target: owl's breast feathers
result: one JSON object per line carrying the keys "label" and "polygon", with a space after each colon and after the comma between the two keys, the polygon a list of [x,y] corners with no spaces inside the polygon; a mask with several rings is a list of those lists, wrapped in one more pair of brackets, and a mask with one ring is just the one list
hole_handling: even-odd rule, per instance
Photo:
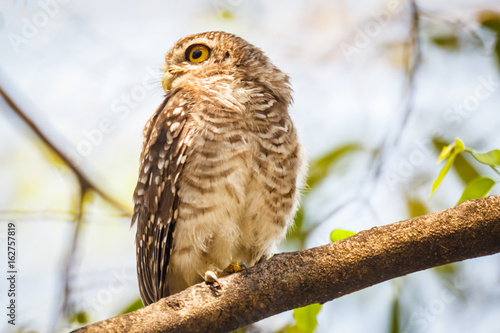
{"label": "owl's breast feathers", "polygon": [[[146,127],[139,181],[135,193],[135,207],[134,216],[142,233],[137,233],[138,267],[139,273],[151,278],[140,284],[142,299],[151,302],[202,281],[204,272],[215,267],[223,270],[232,260],[242,260],[249,266],[266,257],[278,241],[283,238],[297,208],[297,192],[303,168],[301,150],[294,127],[287,111],[290,101],[274,94],[266,87],[240,80],[226,81],[222,79],[205,85],[203,89],[188,87],[171,90]],[[140,258],[151,258],[144,263]]]}

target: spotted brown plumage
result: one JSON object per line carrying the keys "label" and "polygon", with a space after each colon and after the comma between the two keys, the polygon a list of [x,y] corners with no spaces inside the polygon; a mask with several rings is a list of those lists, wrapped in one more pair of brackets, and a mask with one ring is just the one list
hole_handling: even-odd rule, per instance
{"label": "spotted brown plumage", "polygon": [[165,100],[145,126],[139,178],[134,195],[135,206],[133,220],[137,222],[137,269],[141,297],[145,305],[202,281],[207,271],[221,272],[234,261],[242,261],[249,267],[266,258],[274,246],[283,238],[297,208],[297,192],[300,186],[304,169],[301,147],[287,109],[292,101],[288,77],[272,64],[262,51],[238,37],[222,32],[209,32],[186,37],[178,41],[167,54],[163,85],[167,92]]}

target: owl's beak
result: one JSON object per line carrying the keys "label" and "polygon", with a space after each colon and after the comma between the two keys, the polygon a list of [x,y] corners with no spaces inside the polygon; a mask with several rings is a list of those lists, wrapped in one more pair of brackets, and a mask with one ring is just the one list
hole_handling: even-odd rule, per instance
{"label": "owl's beak", "polygon": [[165,72],[165,73],[162,79],[162,86],[165,92],[166,92],[171,89],[172,83],[176,77],[176,76],[169,73],[170,72]]}

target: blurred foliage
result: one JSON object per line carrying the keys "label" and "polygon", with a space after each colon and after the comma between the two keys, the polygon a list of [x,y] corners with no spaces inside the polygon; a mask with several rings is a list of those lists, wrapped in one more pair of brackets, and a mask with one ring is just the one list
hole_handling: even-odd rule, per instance
{"label": "blurred foliage", "polygon": [[232,12],[225,10],[221,12],[221,17],[224,19],[229,20],[234,18],[234,14]]}
{"label": "blurred foliage", "polygon": [[495,11],[489,10],[484,10],[478,13],[478,19],[479,22],[483,28],[491,30],[496,36],[496,41],[494,46],[494,50],[499,68],[500,70],[500,13]]}
{"label": "blurred foliage", "polygon": [[321,304],[316,303],[300,308],[294,310],[293,313],[296,323],[295,327],[298,329],[294,331],[293,326],[288,332],[293,333],[291,332],[304,333],[313,333],[317,325],[317,321],[316,318],[322,308]]}
{"label": "blurred foliage", "polygon": [[311,161],[309,167],[309,172],[308,176],[306,180],[306,184],[307,188],[311,190],[328,176],[331,171],[332,166],[336,163],[343,157],[349,154],[362,149],[361,145],[354,143],[348,143],[337,148],[318,158]]}
{"label": "blurred foliage", "polygon": [[459,41],[458,37],[454,34],[448,34],[450,35],[443,34],[442,35],[438,35],[432,36],[432,42],[439,46],[439,47],[447,49],[454,50],[458,49],[459,45]]}
{"label": "blurred foliage", "polygon": [[[475,152],[471,149],[465,147],[464,143],[461,140],[457,139],[454,143],[444,146],[441,151],[438,162],[447,160],[433,184],[431,192],[431,197],[435,192],[460,154],[467,153],[473,156],[476,161],[489,167],[495,172],[497,176],[500,176],[500,171],[496,168],[500,166],[500,150],[494,150],[484,153]],[[479,176],[476,171],[474,173],[465,175],[465,171],[463,169],[460,178],[465,181],[466,186],[460,198],[457,203],[458,204],[466,200],[481,198],[487,195],[491,189],[497,182],[488,177]],[[467,166],[467,170],[474,169],[472,166]],[[457,166],[457,172],[461,168]],[[464,163],[465,159],[461,161]]]}
{"label": "blurred foliage", "polygon": [[355,232],[350,231],[346,230],[336,229],[331,232],[330,237],[331,242],[335,242],[352,236],[356,234]]}
{"label": "blurred foliage", "polygon": [[447,264],[439,266],[433,268],[433,272],[443,281],[447,282],[448,284],[452,285],[454,280],[457,275],[458,271],[458,266],[455,262],[451,264]]}
{"label": "blurred foliage", "polygon": [[428,30],[429,37],[431,42],[437,46],[443,49],[451,51],[455,51],[459,49],[460,45],[460,39],[456,31],[453,27],[447,26],[444,28],[433,26],[433,29]]}
{"label": "blurred foliage", "polygon": [[495,11],[489,10],[484,10],[478,13],[478,20],[480,24],[484,27],[492,30],[498,33],[500,33],[500,13]]}
{"label": "blurred foliage", "polygon": [[[438,22],[428,22],[425,33],[431,43],[441,49],[448,51],[456,51],[465,46],[469,46],[474,48],[478,47],[482,48],[486,46],[483,41],[475,32],[470,33],[459,23],[444,21],[440,21]],[[481,10],[477,15],[477,21],[481,27],[493,33],[495,39],[492,51],[500,71],[500,12],[489,10]]]}
{"label": "blurred foliage", "polygon": [[90,322],[90,318],[87,312],[83,311],[78,311],[73,313],[72,313],[69,318],[69,322],[70,324],[74,324],[78,326],[81,326],[86,324]]}
{"label": "blurred foliage", "polygon": [[66,163],[56,151],[55,151],[45,143],[39,139],[39,137],[35,135],[26,135],[30,140],[31,144],[36,147],[46,161],[48,162],[58,170],[70,171],[70,170]]}
{"label": "blurred foliage", "polygon": [[469,183],[467,185],[462,195],[457,204],[461,203],[468,200],[485,197],[489,192],[496,182],[491,179],[486,177],[479,177],[474,179]]}
{"label": "blurred foliage", "polygon": [[294,222],[292,227],[289,232],[285,240],[290,243],[291,242],[295,241],[299,243],[300,245],[301,250],[304,246],[305,239],[308,233],[303,230],[304,218],[304,210],[303,205],[301,205],[298,210],[294,218]]}
{"label": "blurred foliage", "polygon": [[121,310],[120,314],[124,314],[129,313],[135,311],[144,307],[144,306],[141,299],[139,298],[134,301],[122,311]]}
{"label": "blurred foliage", "polygon": [[[330,176],[335,165],[339,163],[342,159],[350,155],[355,152],[362,150],[362,146],[356,143],[347,143],[328,152],[322,156],[309,162],[309,171],[305,181],[306,193],[310,192],[329,176]],[[305,216],[304,205],[301,205],[295,216],[293,226],[286,238],[287,242],[291,243],[295,242],[300,244],[299,249],[304,248],[304,243],[306,238],[310,231],[304,229]]]}
{"label": "blurred foliage", "polygon": [[426,205],[423,201],[416,197],[411,196],[407,196],[406,199],[408,213],[410,218],[425,215],[429,213],[429,211]]}
{"label": "blurred foliage", "polygon": [[317,325],[317,320],[316,318],[320,311],[321,311],[322,305],[318,303],[314,303],[304,307],[298,308],[293,310],[293,316],[295,320],[295,324],[286,326],[276,333],[313,333]]}
{"label": "blurred foliage", "polygon": [[395,297],[391,307],[390,330],[391,333],[399,333],[400,329],[400,313],[399,294],[399,290],[396,297]]}

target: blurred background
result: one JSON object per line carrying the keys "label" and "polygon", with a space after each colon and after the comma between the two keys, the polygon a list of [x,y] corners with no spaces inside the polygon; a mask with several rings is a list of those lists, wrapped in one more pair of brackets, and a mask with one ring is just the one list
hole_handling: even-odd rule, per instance
{"label": "blurred background", "polygon": [[[282,1],[217,0],[193,1],[0,0],[0,85],[4,99],[0,99],[0,245],[6,248],[8,222],[16,224],[17,256],[17,326],[8,325],[5,315],[0,324],[1,332],[61,332],[141,307],[135,271],[134,228],[130,229],[131,196],[137,179],[143,127],[163,98],[160,66],[167,50],[182,36],[208,30],[223,30],[237,34],[265,51],[277,66],[290,75],[295,94],[291,113],[312,166],[295,227],[278,251],[292,251],[330,243],[330,232],[338,228],[354,232],[455,206],[468,182],[479,174],[499,180],[492,170],[461,154],[433,197],[429,199],[433,182],[442,166],[435,163],[442,147],[460,137],[472,150],[487,151],[500,147],[500,1],[463,0],[379,1]],[[251,328],[252,332],[334,332],[500,332],[500,255],[452,264],[398,278],[333,301],[312,311],[313,328],[298,327],[292,311],[261,321]],[[0,278],[2,307],[8,305],[6,278]],[[0,267],[7,276],[7,254],[1,254]],[[491,194],[500,194],[495,186]]]}

